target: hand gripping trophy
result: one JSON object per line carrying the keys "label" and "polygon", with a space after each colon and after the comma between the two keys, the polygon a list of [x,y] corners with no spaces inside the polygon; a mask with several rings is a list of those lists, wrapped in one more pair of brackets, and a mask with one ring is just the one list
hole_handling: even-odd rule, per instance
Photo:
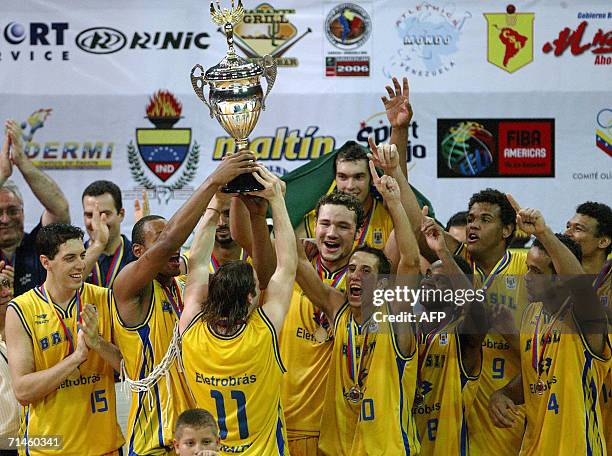
{"label": "hand gripping trophy", "polygon": [[[235,54],[233,35],[234,26],[241,21],[244,14],[242,0],[238,0],[237,7],[233,0],[231,9],[221,8],[218,0],[215,7],[211,1],[211,16],[214,23],[222,26],[227,39],[228,51],[223,60],[205,72],[200,64],[195,65],[191,71],[191,81],[195,92],[209,109],[211,118],[215,117],[228,134],[234,138],[238,150],[245,150],[248,145],[248,137],[257,123],[261,110],[265,110],[265,101],[273,86],[278,69],[270,54],[263,57],[263,67],[254,62],[249,62]],[[243,174],[227,184],[223,191],[227,193],[261,191],[262,187],[251,174]],[[264,96],[260,81],[262,75],[266,78],[267,88]],[[210,87],[208,101],[203,90],[207,83]],[[198,69],[200,76],[195,76]]]}

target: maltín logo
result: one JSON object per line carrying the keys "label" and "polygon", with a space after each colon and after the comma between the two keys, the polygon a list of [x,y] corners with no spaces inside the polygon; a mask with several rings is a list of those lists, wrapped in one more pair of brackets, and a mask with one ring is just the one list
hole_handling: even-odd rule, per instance
{"label": "malt\u00edn logo", "polygon": [[555,177],[554,158],[554,119],[438,119],[437,125],[438,147],[438,177]]}
{"label": "malt\u00edn logo", "polygon": [[127,38],[124,33],[116,29],[108,27],[98,27],[87,29],[79,33],[76,38],[76,44],[83,51],[96,54],[108,54],[116,52],[124,48],[127,43]]}
{"label": "malt\u00edn logo", "polygon": [[[141,189],[154,190],[158,201],[167,203],[179,190],[186,190],[189,195],[193,189],[184,187],[195,178],[199,157],[199,145],[194,142],[193,148],[189,151],[191,140],[191,128],[172,128],[181,119],[182,105],[173,94],[167,91],[159,91],[151,98],[146,110],[147,117],[156,128],[136,128],[136,148],[131,140],[128,146],[128,159],[132,176],[137,183],[141,185]],[[179,169],[185,160],[187,161],[180,177],[171,185],[165,184]],[[141,163],[142,161],[156,178],[160,180],[161,184],[154,183],[146,174]]]}

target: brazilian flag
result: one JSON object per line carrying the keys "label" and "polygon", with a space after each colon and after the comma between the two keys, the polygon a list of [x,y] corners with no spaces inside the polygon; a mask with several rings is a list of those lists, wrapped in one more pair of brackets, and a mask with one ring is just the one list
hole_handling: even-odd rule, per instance
{"label": "brazilian flag", "polygon": [[[305,214],[314,209],[319,198],[323,195],[329,192],[334,180],[333,164],[338,150],[333,151],[307,163],[280,178],[287,184],[285,199],[291,222],[295,228],[302,220]],[[415,187],[411,186],[419,204],[422,208],[426,204],[429,208],[429,215],[435,218],[435,214],[432,206],[429,200],[420,192]],[[373,189],[376,198],[381,199],[380,195]]]}

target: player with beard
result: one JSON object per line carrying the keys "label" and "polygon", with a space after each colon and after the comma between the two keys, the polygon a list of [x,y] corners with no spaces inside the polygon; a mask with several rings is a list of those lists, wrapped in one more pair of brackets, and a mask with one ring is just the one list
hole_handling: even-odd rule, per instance
{"label": "player with beard", "polygon": [[[526,251],[509,251],[508,247],[512,239],[516,226],[515,220],[516,214],[505,194],[489,188],[473,194],[468,203],[468,223],[466,227],[466,243],[461,243],[445,232],[445,240],[449,250],[462,257],[470,263],[474,274],[474,284],[486,290],[486,306],[502,306],[512,314],[517,328],[526,302],[524,284],[521,278],[526,272]],[[487,414],[489,396],[496,390],[504,386],[519,372],[520,364],[517,347],[511,347],[510,342],[497,332],[490,331],[483,342],[483,357],[482,368],[477,395],[468,417],[471,451],[475,454],[499,454],[508,455],[517,454],[521,444],[522,431],[520,427],[501,429],[494,426]],[[417,200],[411,190],[408,197],[413,201],[409,215],[411,222],[422,224],[422,213],[414,208]],[[438,259],[428,246],[423,236],[418,232],[421,254],[431,261]]]}
{"label": "player with beard", "polygon": [[489,411],[495,424],[504,427],[522,427],[523,423],[516,415],[516,404],[524,403],[527,420],[521,451],[525,455],[566,454],[606,454],[606,445],[601,417],[601,406],[597,394],[612,363],[609,336],[610,331],[605,311],[593,289],[590,276],[586,275],[580,264],[581,254],[579,245],[566,235],[554,235],[539,211],[534,209],[521,209],[513,201],[517,214],[517,222],[522,231],[537,238],[526,257],[529,271],[525,278],[530,303],[523,316],[520,328],[521,371],[509,384],[494,393],[490,398]]}
{"label": "player with beard", "polygon": [[[355,246],[367,245],[381,249],[385,247],[393,229],[390,216],[382,201],[374,196],[372,189],[372,177],[369,170],[368,159],[370,151],[354,141],[348,141],[338,150],[334,163],[334,181],[329,192],[336,191],[352,195],[357,198],[363,207],[365,215],[363,222],[359,227],[360,234]],[[404,77],[402,87],[397,79],[392,78],[393,86],[385,86],[389,97],[382,97],[387,117],[392,128],[390,142],[394,147],[386,150],[384,154],[389,154],[386,158],[381,156],[382,162],[378,161],[377,149],[372,138],[369,138],[370,149],[376,165],[399,182],[404,195],[403,187],[408,185],[406,181],[407,171],[407,144],[408,130],[413,114],[409,99],[408,79]],[[316,221],[316,214],[314,210],[305,215],[303,225],[296,230],[298,237],[314,237]]]}
{"label": "player with beard", "polygon": [[[130,379],[142,379],[148,376],[165,355],[172,339],[175,325],[182,311],[182,291],[175,278],[179,273],[179,249],[193,230],[214,194],[224,185],[236,176],[256,169],[252,153],[242,152],[225,158],[215,170],[168,222],[160,216],[151,215],[141,218],[134,226],[132,233],[133,252],[137,260],[124,267],[116,278],[113,289],[116,297],[116,312],[114,324],[114,336],[124,357],[125,371]],[[173,363],[168,375],[163,377],[148,391],[133,394],[128,423],[128,453],[133,454],[162,455],[171,451],[174,423],[179,414],[190,407],[183,378]]]}
{"label": "player with beard", "polygon": [[[444,312],[445,318],[441,321],[423,321],[419,323],[419,366],[417,391],[413,411],[421,440],[421,453],[425,455],[470,455],[470,440],[466,417],[475,397],[482,364],[482,342],[489,327],[483,303],[484,295],[474,294],[463,302],[446,301],[436,294],[430,299],[420,299],[427,312]],[[432,219],[427,218],[422,227],[422,231],[429,246],[440,259],[431,265],[421,283],[421,289],[431,291],[472,290],[471,279],[472,271],[470,265],[461,257],[453,256],[447,248],[442,229]]]}
{"label": "player with beard", "polygon": [[[357,249],[350,259],[347,275],[347,287],[344,292],[321,282],[304,257],[300,260],[298,281],[311,301],[324,312],[328,321],[333,322],[333,346],[321,421],[319,451],[325,455],[408,454],[419,453],[419,443],[411,412],[416,383],[417,360],[415,335],[409,324],[401,328],[385,322],[379,324],[371,320],[374,288],[382,288],[390,271],[390,264],[381,250],[365,246]],[[412,286],[416,286],[419,269],[419,252],[408,219],[400,201],[399,184],[390,176],[378,177],[372,161],[370,167],[376,187],[386,200],[395,226],[400,255],[398,273],[412,279]],[[400,312],[402,304],[409,308],[411,303],[392,303],[382,309],[386,314]]]}
{"label": "player with beard", "polygon": [[[591,202],[585,202],[577,207],[575,216],[567,222],[566,234],[579,244],[582,250],[582,266],[586,273],[594,275],[593,286],[603,306],[607,309],[608,319],[612,322],[612,260],[607,260],[608,255],[612,252],[612,209],[603,203]],[[607,452],[612,455],[612,370],[604,380],[600,393],[600,402],[602,409],[603,428],[606,432]]]}

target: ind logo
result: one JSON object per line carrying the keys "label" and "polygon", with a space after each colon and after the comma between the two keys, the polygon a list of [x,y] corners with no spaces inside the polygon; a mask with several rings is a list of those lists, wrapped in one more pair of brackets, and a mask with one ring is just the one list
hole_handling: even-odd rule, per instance
{"label": "ind logo", "polygon": [[[195,176],[199,159],[199,146],[196,142],[190,150],[192,133],[190,128],[172,128],[182,117],[182,105],[174,95],[168,91],[160,90],[151,97],[146,108],[146,117],[156,128],[136,128],[136,148],[131,140],[128,146],[128,160],[132,177],[144,189],[155,191],[155,196],[161,201],[163,196],[166,204],[176,191],[180,190],[190,182]],[[147,174],[141,163],[145,164],[148,169],[162,184],[156,184]],[[167,184],[177,173],[182,166],[183,172],[171,184]]]}

